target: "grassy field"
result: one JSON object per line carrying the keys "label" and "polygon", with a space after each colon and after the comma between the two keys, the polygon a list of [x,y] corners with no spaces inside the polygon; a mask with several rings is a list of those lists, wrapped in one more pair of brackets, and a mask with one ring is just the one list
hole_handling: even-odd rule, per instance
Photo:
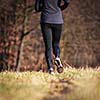
{"label": "grassy field", "polygon": [[82,69],[68,68],[67,70],[66,68],[62,74],[58,74],[56,71],[54,75],[49,75],[48,73],[38,72],[1,72],[0,75],[0,100],[100,100],[100,70],[88,68],[86,69]]}

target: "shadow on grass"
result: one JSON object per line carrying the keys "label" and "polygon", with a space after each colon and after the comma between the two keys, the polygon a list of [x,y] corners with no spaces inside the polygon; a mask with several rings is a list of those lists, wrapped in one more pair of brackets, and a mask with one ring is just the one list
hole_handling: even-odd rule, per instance
{"label": "shadow on grass", "polygon": [[58,81],[59,82],[53,81],[51,83],[51,87],[48,93],[48,95],[46,98],[45,96],[43,100],[65,100],[66,99],[66,95],[70,93],[70,92],[74,90],[70,87],[73,87],[74,85],[70,80],[66,79],[62,79]]}

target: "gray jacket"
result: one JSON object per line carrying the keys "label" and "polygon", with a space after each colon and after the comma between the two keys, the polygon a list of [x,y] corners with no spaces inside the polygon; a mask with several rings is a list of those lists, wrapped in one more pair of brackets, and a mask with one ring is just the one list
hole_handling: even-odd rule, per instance
{"label": "gray jacket", "polygon": [[[64,5],[61,6],[61,0],[42,0],[42,4],[43,2],[42,7],[41,16],[40,23],[47,23],[58,24],[62,24],[63,22],[62,14],[61,10],[65,10],[63,9],[67,8],[68,4],[69,4],[69,0],[62,0],[64,1]],[[39,0],[36,0],[37,3]]]}

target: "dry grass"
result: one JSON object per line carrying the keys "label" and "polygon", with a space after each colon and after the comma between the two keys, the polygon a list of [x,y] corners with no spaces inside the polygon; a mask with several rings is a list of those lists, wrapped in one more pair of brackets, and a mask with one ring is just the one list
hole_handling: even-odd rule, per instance
{"label": "dry grass", "polygon": [[100,96],[100,74],[99,70],[95,69],[88,68],[86,69],[80,69],[68,68],[67,70],[66,68],[62,74],[59,74],[55,72],[55,75],[50,75],[46,73],[38,72],[21,72],[23,73],[17,72],[1,72],[0,75],[0,100],[99,100]]}

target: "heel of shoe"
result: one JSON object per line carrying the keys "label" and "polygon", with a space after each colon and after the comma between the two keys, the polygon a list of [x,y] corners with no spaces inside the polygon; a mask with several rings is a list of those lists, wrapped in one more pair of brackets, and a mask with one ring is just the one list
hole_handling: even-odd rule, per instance
{"label": "heel of shoe", "polygon": [[57,67],[57,71],[58,73],[62,73],[64,69],[62,68],[64,67]]}

